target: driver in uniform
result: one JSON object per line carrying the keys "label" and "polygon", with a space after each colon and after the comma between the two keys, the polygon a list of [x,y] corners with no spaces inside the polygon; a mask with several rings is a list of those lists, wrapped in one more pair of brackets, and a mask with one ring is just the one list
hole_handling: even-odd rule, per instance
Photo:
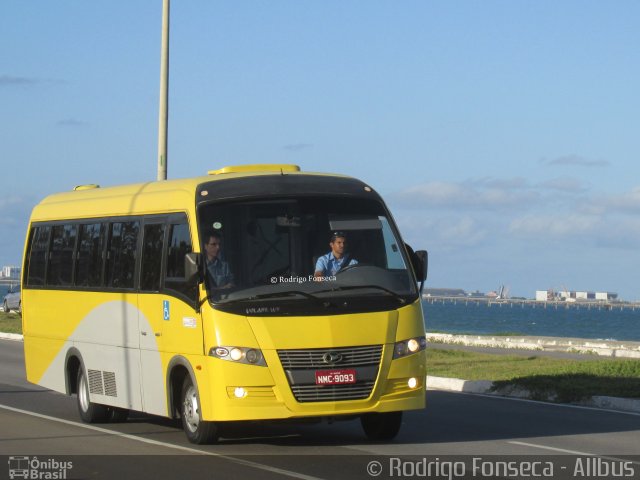
{"label": "driver in uniform", "polygon": [[338,231],[332,233],[329,244],[331,249],[330,252],[318,258],[313,276],[317,278],[335,276],[341,270],[349,266],[359,263],[347,253],[347,238],[344,232]]}

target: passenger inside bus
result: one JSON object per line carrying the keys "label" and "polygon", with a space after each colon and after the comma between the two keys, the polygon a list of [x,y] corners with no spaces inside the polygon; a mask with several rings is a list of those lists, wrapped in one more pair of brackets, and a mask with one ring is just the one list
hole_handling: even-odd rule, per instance
{"label": "passenger inside bus", "polygon": [[318,258],[315,268],[314,277],[318,278],[323,277],[335,276],[338,272],[347,267],[358,263],[358,261],[351,256],[347,249],[348,245],[346,233],[340,231],[332,232],[329,245],[332,251]]}
{"label": "passenger inside bus", "polygon": [[206,254],[206,264],[208,275],[207,275],[211,288],[229,288],[233,286],[234,278],[228,263],[221,258],[222,241],[222,237],[219,232],[211,231],[205,236],[206,240],[204,247]]}

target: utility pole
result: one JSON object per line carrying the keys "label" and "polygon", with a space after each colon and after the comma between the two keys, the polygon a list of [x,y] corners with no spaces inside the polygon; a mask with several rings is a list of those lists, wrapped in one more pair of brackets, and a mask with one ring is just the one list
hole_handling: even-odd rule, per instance
{"label": "utility pole", "polygon": [[169,24],[170,0],[163,0],[162,30],[161,51],[160,91],[159,114],[158,151],[158,162],[157,181],[167,180],[167,142],[168,120],[168,89],[169,71],[168,67],[169,59]]}

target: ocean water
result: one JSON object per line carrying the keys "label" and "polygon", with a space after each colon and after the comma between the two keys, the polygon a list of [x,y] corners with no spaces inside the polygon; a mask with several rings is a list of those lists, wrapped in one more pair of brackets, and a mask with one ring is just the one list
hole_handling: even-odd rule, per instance
{"label": "ocean water", "polygon": [[477,304],[473,301],[467,304],[463,302],[438,303],[423,302],[426,330],[449,333],[488,334],[508,333],[512,335],[543,336],[635,341],[640,341],[640,307],[635,310],[616,308],[609,310],[583,306],[559,307],[549,306],[545,309],[542,305],[494,304],[490,306],[484,303]]}

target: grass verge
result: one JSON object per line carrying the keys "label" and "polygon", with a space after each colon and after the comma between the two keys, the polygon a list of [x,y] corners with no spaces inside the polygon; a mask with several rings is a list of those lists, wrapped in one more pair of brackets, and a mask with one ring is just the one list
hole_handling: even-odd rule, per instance
{"label": "grass verge", "polygon": [[21,316],[14,312],[8,313],[0,312],[0,332],[22,334],[22,323]]}
{"label": "grass verge", "polygon": [[427,371],[429,375],[470,380],[490,380],[494,382],[494,389],[499,390],[511,387],[520,387],[529,391],[532,399],[545,400],[554,399],[560,402],[575,402],[597,395],[633,398],[640,398],[640,361],[635,360],[595,359],[587,357],[583,360],[561,359],[532,355],[528,357],[508,355],[497,355],[455,350],[427,349]]}

